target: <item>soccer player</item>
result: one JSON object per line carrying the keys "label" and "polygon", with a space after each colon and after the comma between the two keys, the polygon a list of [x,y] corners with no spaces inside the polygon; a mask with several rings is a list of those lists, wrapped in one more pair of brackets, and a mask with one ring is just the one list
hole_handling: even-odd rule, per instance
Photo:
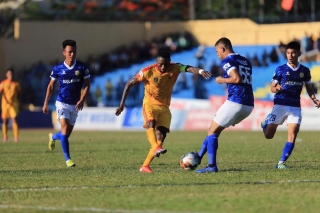
{"label": "soccer player", "polygon": [[170,104],[172,91],[177,79],[181,72],[189,72],[202,75],[206,79],[210,77],[211,73],[202,69],[177,63],[171,63],[170,54],[169,52],[159,52],[156,59],[156,63],[144,68],[126,83],[121,100],[120,105],[116,110],[115,115],[120,115],[124,108],[125,101],[132,86],[142,82],[144,83],[144,97],[143,101],[142,114],[144,118],[144,123],[143,127],[147,129],[147,138],[151,145],[150,150],[143,164],[140,168],[140,172],[151,173],[152,171],[149,165],[155,157],[158,157],[168,151],[162,147],[162,145],[170,128],[171,118],[171,113],[169,108]]}
{"label": "soccer player", "polygon": [[254,107],[254,99],[252,85],[252,66],[249,60],[242,56],[234,52],[231,42],[228,38],[221,38],[215,43],[215,47],[217,55],[222,61],[221,65],[223,72],[223,77],[220,76],[215,79],[218,84],[226,83],[228,90],[228,98],[221,107],[217,111],[207,132],[207,136],[204,141],[200,150],[196,155],[200,163],[206,152],[208,152],[208,166],[202,169],[196,171],[196,173],[205,173],[218,172],[218,169],[216,160],[218,145],[218,138],[223,130],[231,125],[234,126],[250,115]]}
{"label": "soccer player", "polygon": [[76,60],[76,55],[77,51],[76,42],[73,40],[66,40],[62,42],[63,50],[63,54],[65,57],[65,61],[55,66],[52,71],[50,77],[51,79],[47,87],[46,96],[42,110],[46,115],[48,112],[48,103],[53,91],[57,79],[59,79],[59,92],[56,101],[57,120],[60,122],[61,130],[55,134],[49,133],[49,150],[53,150],[55,147],[55,140],[60,140],[67,167],[74,167],[75,163],[71,159],[69,149],[69,141],[68,139],[72,132],[78,115],[78,111],[83,109],[83,105],[86,97],[90,89],[90,73],[86,65],[82,62]]}
{"label": "soccer player", "polygon": [[6,79],[0,83],[0,91],[2,94],[2,102],[1,106],[2,112],[2,118],[3,122],[2,126],[3,138],[3,142],[7,142],[8,140],[8,128],[9,118],[11,118],[12,122],[12,127],[14,139],[14,142],[18,142],[19,138],[18,136],[19,130],[19,128],[17,120],[19,109],[20,100],[21,94],[21,88],[19,82],[15,81],[14,76],[14,70],[10,68],[10,69],[7,70],[6,75]]}
{"label": "soccer player", "polygon": [[288,137],[278,164],[276,165],[276,169],[285,169],[289,168],[285,164],[286,161],[290,156],[294,148],[295,142],[300,126],[302,118],[301,114],[300,95],[304,84],[309,96],[318,109],[320,106],[320,102],[317,100],[311,84],[311,76],[309,68],[306,67],[299,63],[298,59],[301,54],[300,49],[300,44],[296,41],[292,41],[286,47],[286,56],[288,61],[285,65],[278,66],[273,77],[271,87],[271,92],[275,93],[274,98],[274,105],[271,112],[261,124],[264,134],[267,139],[272,139],[276,132],[278,125],[282,125],[286,119],[287,121],[288,133]]}

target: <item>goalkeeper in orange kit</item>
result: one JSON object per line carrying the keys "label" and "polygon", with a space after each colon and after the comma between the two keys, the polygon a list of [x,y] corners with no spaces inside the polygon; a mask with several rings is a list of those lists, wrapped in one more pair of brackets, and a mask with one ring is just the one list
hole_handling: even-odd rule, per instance
{"label": "goalkeeper in orange kit", "polygon": [[118,117],[124,109],[124,104],[131,87],[141,82],[144,82],[144,97],[143,101],[142,114],[144,118],[144,126],[147,130],[147,138],[151,145],[150,150],[143,164],[140,168],[140,172],[152,173],[152,171],[149,165],[155,157],[158,157],[168,151],[162,147],[162,145],[170,128],[171,118],[171,113],[169,108],[170,104],[172,91],[177,79],[181,72],[189,72],[202,75],[205,79],[211,77],[211,73],[202,69],[177,63],[171,63],[170,54],[169,52],[159,52],[159,53],[156,59],[156,63],[144,68],[126,83],[120,104],[115,113]]}

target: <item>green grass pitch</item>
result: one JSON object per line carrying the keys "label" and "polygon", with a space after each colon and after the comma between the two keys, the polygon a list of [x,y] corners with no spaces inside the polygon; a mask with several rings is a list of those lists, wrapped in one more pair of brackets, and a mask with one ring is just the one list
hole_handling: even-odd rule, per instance
{"label": "green grass pitch", "polygon": [[[154,172],[150,174],[139,173],[139,168],[145,158],[150,147],[144,131],[93,132],[75,131],[70,138],[70,148],[73,161],[78,165],[74,168],[66,168],[59,141],[54,151],[49,151],[47,145],[48,130],[21,130],[20,135],[20,142],[16,144],[12,142],[0,143],[0,212],[94,212],[177,213],[196,212],[200,213],[269,212],[275,213],[279,212],[319,212],[320,206],[320,154],[320,132],[300,132],[293,153],[287,163],[289,170],[276,170],[275,166],[278,161],[287,138],[287,132],[278,132],[271,141],[264,138],[262,132],[250,132],[228,131],[222,133],[219,139],[219,146],[217,159],[220,172],[212,174],[198,174],[182,170],[178,164],[180,157],[190,151],[195,151],[199,149],[207,132],[189,132],[175,131],[168,134],[164,146],[169,152],[154,160],[151,166]],[[204,167],[207,162],[206,155],[198,169]]]}

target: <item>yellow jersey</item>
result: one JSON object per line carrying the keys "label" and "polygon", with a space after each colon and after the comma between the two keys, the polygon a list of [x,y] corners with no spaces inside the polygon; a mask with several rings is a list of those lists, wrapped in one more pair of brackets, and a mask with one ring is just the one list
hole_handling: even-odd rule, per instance
{"label": "yellow jersey", "polygon": [[156,64],[151,65],[142,69],[136,75],[137,80],[140,82],[144,81],[144,96],[143,103],[146,103],[158,105],[170,106],[171,98],[172,91],[175,84],[180,73],[185,71],[186,67],[185,65],[171,63],[167,71],[162,73],[161,73]]}
{"label": "yellow jersey", "polygon": [[7,80],[2,81],[0,85],[0,92],[2,92],[2,107],[5,107],[9,105],[14,107],[18,107],[19,105],[19,94],[21,90],[20,85],[18,82],[14,81],[10,81],[6,79]]}

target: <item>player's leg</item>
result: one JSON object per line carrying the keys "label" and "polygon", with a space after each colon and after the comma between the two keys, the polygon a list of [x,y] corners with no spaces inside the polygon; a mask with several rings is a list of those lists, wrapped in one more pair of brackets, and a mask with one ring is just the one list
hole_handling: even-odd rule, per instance
{"label": "player's leg", "polygon": [[7,142],[8,140],[8,125],[10,116],[9,111],[9,107],[5,106],[2,105],[2,114],[1,112],[2,120],[2,128],[3,138],[3,142]]}
{"label": "player's leg", "polygon": [[157,117],[156,132],[156,137],[158,146],[155,151],[154,154],[155,157],[159,157],[161,153],[162,154],[165,154],[167,151],[167,149],[164,149],[162,146],[170,127],[171,121],[172,116],[169,107],[164,106],[160,106],[158,110],[156,110]]}
{"label": "player's leg", "polygon": [[18,112],[18,106],[16,107],[11,107],[9,112],[10,114],[10,115],[12,122],[12,127],[14,139],[14,142],[18,142],[19,140],[19,128],[17,120]]}
{"label": "player's leg", "polygon": [[289,115],[287,119],[288,135],[287,141],[285,144],[283,149],[282,154],[278,163],[276,166],[277,169],[285,169],[289,168],[285,165],[286,160],[287,161],[291,154],[293,150],[295,145],[295,141],[298,134],[300,128],[301,118],[301,109],[299,108],[295,108],[290,112],[293,113]]}
{"label": "player's leg", "polygon": [[269,113],[263,122],[262,122],[261,126],[263,129],[263,131],[265,138],[270,139],[272,139],[274,136],[276,132],[278,125],[281,125],[287,118],[287,113],[289,110],[290,109],[286,106],[280,105],[275,105],[272,110],[270,114]]}
{"label": "player's leg", "polygon": [[156,123],[154,110],[155,110],[152,105],[148,104],[144,104],[142,110],[142,114],[144,119],[144,123],[143,127],[147,129],[146,134],[147,134],[147,138],[151,146],[149,150],[149,152],[142,166],[140,167],[140,171],[142,172],[151,173],[152,171],[149,166],[152,161],[154,158],[154,151],[157,147],[158,146],[155,134],[155,129]]}

